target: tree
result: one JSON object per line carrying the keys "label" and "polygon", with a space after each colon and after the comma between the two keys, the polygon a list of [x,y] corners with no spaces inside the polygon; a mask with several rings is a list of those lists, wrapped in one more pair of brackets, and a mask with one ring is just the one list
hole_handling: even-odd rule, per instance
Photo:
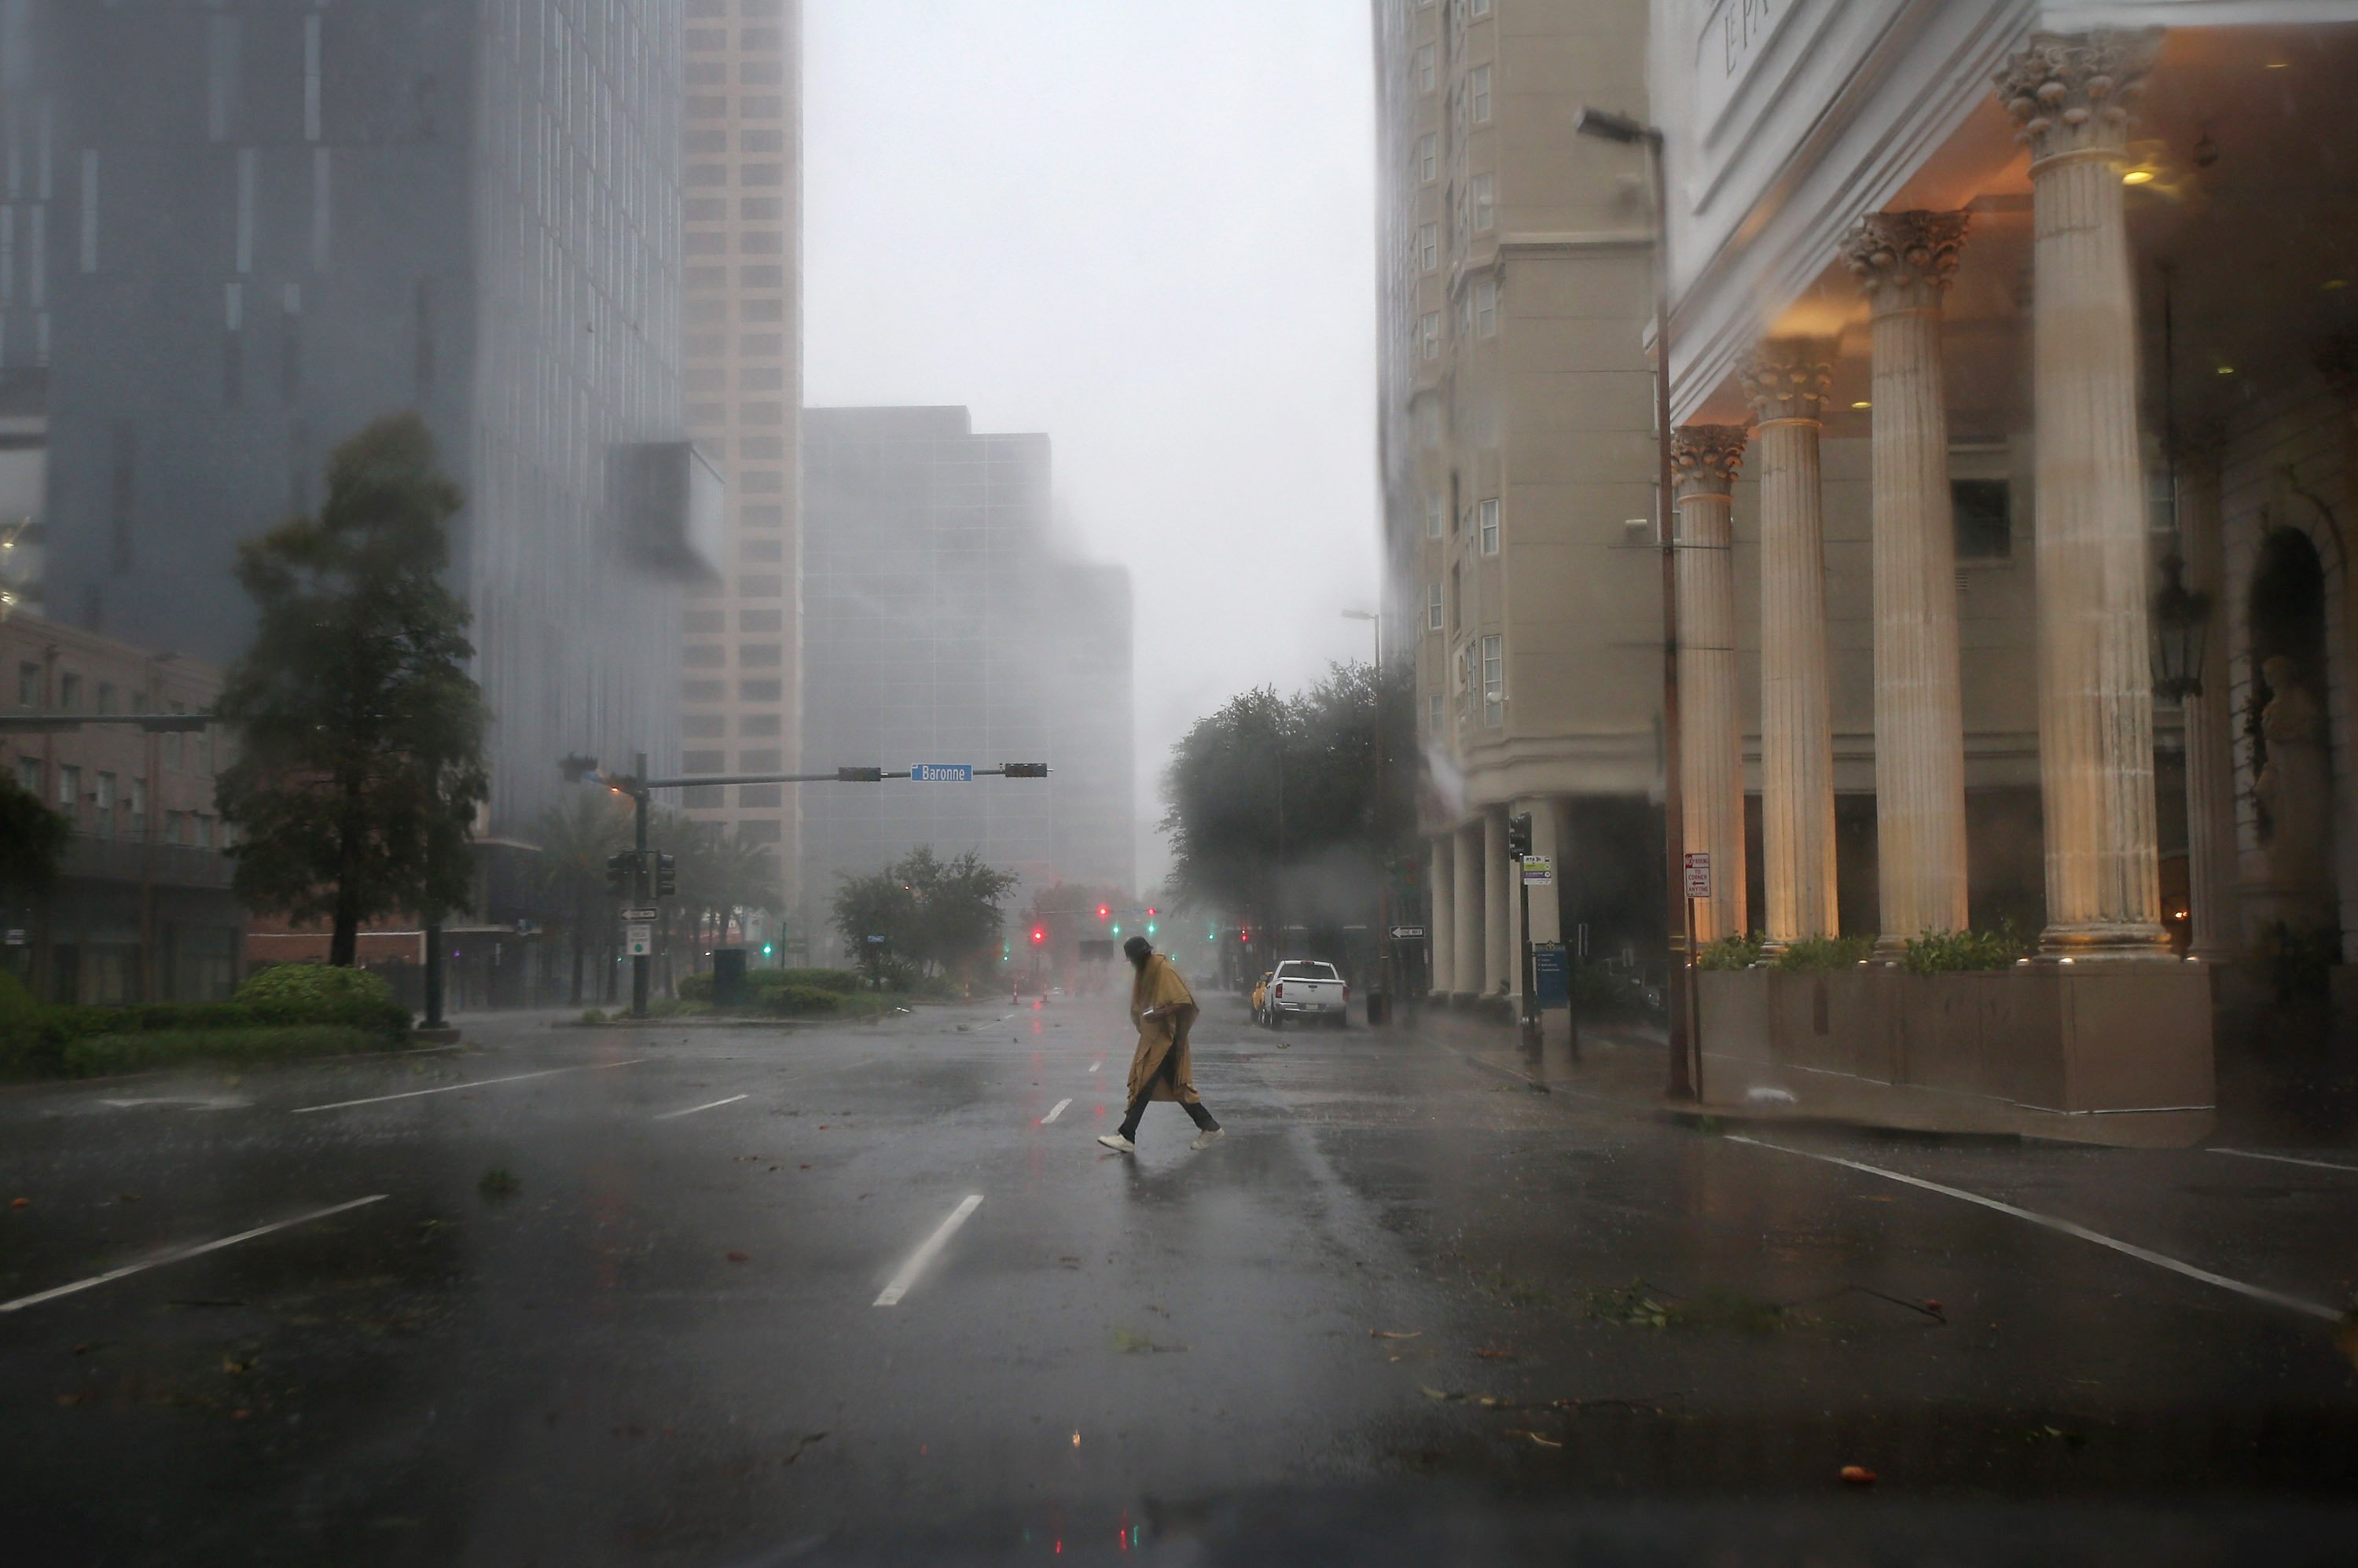
{"label": "tree", "polygon": [[622,798],[602,790],[578,795],[567,804],[547,807],[535,827],[540,849],[536,871],[537,891],[549,906],[565,912],[572,960],[570,996],[576,1005],[582,1001],[587,955],[593,938],[603,935],[610,943],[613,928],[613,900],[606,882],[606,859],[632,844],[632,810]]}
{"label": "tree", "polygon": [[38,897],[51,889],[72,831],[70,821],[13,779],[0,774],[0,889]]}
{"label": "tree", "polygon": [[[938,859],[929,846],[921,846],[899,860],[871,876],[843,878],[834,902],[833,925],[872,977],[881,975],[888,958],[908,963],[925,974],[936,973],[985,953],[997,942],[1003,921],[1000,903],[1017,882],[1015,875],[990,867],[971,849],[946,862]],[[869,943],[870,935],[883,935],[883,945]]]}
{"label": "tree", "polygon": [[1218,909],[1265,922],[1276,914],[1288,870],[1344,860],[1357,864],[1363,881],[1374,865],[1393,862],[1413,835],[1415,761],[1412,687],[1398,665],[1387,673],[1382,697],[1387,762],[1385,793],[1379,801],[1376,786],[1377,673],[1368,664],[1335,665],[1323,681],[1289,697],[1266,686],[1246,692],[1195,724],[1175,746],[1164,782],[1168,806],[1162,823],[1173,849],[1172,886],[1188,907]]}
{"label": "tree", "polygon": [[448,562],[447,522],[462,503],[459,490],[439,470],[431,436],[415,413],[378,420],[339,447],[327,464],[327,499],[317,518],[297,517],[240,546],[236,575],[258,610],[255,640],[228,674],[218,708],[238,738],[237,757],[219,781],[222,816],[237,826],[235,889],[251,904],[331,924],[330,964],[353,964],[361,923],[399,910],[430,920],[466,904],[471,873],[471,822],[489,788],[482,752],[487,710],[468,670],[470,610],[442,579]]}

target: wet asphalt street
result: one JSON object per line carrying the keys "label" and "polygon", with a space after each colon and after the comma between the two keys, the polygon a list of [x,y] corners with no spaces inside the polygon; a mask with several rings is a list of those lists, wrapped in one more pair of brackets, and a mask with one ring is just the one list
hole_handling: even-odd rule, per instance
{"label": "wet asphalt street", "polygon": [[2139,1152],[1780,1131],[1745,1141],[1654,1117],[1651,1065],[1593,1044],[1587,1064],[1523,1064],[1444,1027],[1266,1033],[1218,997],[1196,1033],[1196,1082],[1229,1135],[1202,1153],[1175,1107],[1150,1108],[1134,1161],[1092,1141],[1117,1122],[1129,1041],[1111,1001],[925,1009],[875,1027],[572,1029],[541,1017],[473,1018],[463,1052],[16,1090],[0,1097],[0,1537],[10,1563],[661,1563],[1098,1562],[2342,1562],[2358,1534],[2358,1374],[2334,1318],[2358,1292],[2358,1152],[2298,1148]]}

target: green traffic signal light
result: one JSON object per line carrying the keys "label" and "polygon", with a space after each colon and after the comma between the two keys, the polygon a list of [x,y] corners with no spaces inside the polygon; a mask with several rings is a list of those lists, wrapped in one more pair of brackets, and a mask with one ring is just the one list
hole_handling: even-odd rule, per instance
{"label": "green traffic signal light", "polygon": [[1114,924],[1110,929],[1110,935],[1119,936],[1121,932],[1121,926],[1118,924]]}
{"label": "green traffic signal light", "polygon": [[1157,930],[1156,925],[1152,922],[1149,922],[1145,928],[1147,935],[1152,935],[1155,934]]}

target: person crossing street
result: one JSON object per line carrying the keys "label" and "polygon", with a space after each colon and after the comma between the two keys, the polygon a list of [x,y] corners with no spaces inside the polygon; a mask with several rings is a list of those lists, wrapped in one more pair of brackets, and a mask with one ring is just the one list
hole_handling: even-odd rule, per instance
{"label": "person crossing street", "polygon": [[1147,1104],[1157,1099],[1175,1101],[1184,1108],[1199,1130],[1191,1147],[1202,1151],[1221,1136],[1223,1130],[1202,1104],[1193,1083],[1188,1033],[1199,1011],[1188,988],[1168,958],[1156,953],[1143,936],[1132,936],[1123,946],[1135,969],[1130,1012],[1139,1033],[1128,1079],[1129,1108],[1118,1132],[1097,1139],[1105,1147],[1125,1154],[1136,1152],[1135,1138]]}

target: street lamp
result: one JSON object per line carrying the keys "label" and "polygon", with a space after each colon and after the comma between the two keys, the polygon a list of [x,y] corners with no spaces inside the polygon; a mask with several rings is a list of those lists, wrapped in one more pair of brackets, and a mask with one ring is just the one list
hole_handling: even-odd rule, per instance
{"label": "street lamp", "polygon": [[1670,347],[1669,221],[1661,129],[1623,114],[1584,106],[1575,120],[1575,134],[1620,146],[1641,146],[1645,149],[1653,209],[1652,287],[1655,323],[1658,519],[1663,606],[1663,691],[1666,913],[1670,915],[1668,938],[1674,971],[1669,991],[1669,1096],[1679,1100],[1696,1098],[1695,1076],[1690,1065],[1693,974],[1684,921],[1684,836],[1678,673],[1677,576],[1669,384]]}
{"label": "street lamp", "polygon": [[1346,609],[1340,612],[1344,619],[1369,623],[1375,647],[1371,670],[1373,684],[1375,791],[1371,813],[1371,827],[1376,848],[1376,868],[1379,875],[1378,984],[1368,1001],[1370,1022],[1388,1022],[1396,990],[1394,957],[1390,934],[1390,860],[1385,820],[1387,763],[1384,706],[1385,670],[1381,634],[1381,612]]}

